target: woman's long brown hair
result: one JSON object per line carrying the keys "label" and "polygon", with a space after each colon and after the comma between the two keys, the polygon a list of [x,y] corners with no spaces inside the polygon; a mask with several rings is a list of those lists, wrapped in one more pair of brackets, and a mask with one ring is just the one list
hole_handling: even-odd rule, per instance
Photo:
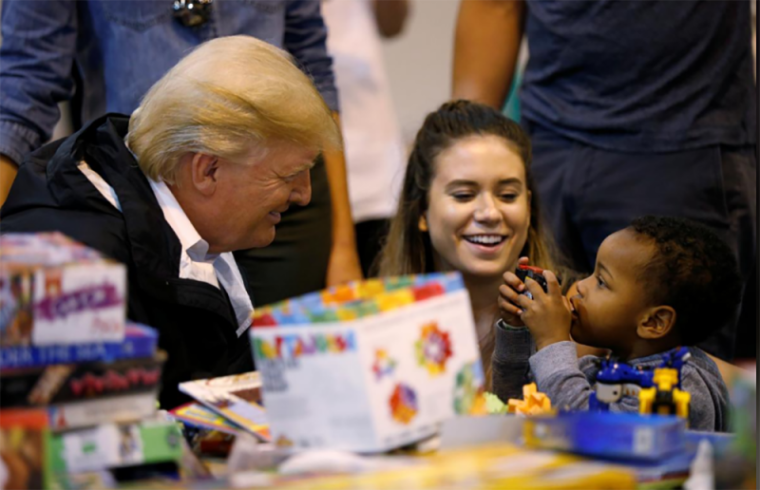
{"label": "woman's long brown hair", "polygon": [[[431,183],[435,175],[435,160],[440,153],[461,139],[476,135],[490,135],[502,138],[520,156],[525,168],[527,190],[531,191],[530,209],[531,217],[527,239],[520,256],[529,256],[531,264],[567,275],[558,269],[557,253],[550,235],[545,229],[531,175],[531,145],[528,137],[519,125],[491,107],[465,100],[446,102],[436,111],[428,115],[417,134],[407,166],[397,212],[391,221],[389,232],[380,256],[379,269],[380,276],[392,276],[436,272],[434,264],[434,252],[428,232],[419,231],[420,218],[428,208],[428,195]],[[495,337],[492,330],[487,339],[479,346],[490,387],[490,361],[495,345]],[[566,276],[562,286],[570,286]]]}

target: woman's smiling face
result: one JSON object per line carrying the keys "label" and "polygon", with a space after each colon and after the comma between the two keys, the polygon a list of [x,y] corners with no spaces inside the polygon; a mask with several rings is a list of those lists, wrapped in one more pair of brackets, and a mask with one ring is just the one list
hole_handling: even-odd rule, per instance
{"label": "woman's smiling face", "polygon": [[519,154],[501,137],[490,135],[476,135],[461,139],[441,152],[435,160],[435,171],[428,197],[428,208],[420,220],[420,230],[429,232],[431,243],[443,268],[461,271],[465,276],[498,279],[507,269],[514,268],[527,239],[530,222],[530,192],[527,188],[525,166]]}

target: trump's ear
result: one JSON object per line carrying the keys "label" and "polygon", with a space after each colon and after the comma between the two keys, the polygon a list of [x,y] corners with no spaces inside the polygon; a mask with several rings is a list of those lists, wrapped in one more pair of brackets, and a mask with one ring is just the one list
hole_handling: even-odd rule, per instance
{"label": "trump's ear", "polygon": [[191,182],[192,186],[200,193],[204,195],[212,195],[216,189],[217,183],[217,174],[219,166],[219,161],[217,157],[201,153],[194,153],[187,155],[191,158],[189,162]]}

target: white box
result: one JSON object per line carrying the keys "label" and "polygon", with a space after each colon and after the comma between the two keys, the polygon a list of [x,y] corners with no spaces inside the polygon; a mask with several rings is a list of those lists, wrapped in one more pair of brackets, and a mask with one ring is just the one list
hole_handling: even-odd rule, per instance
{"label": "white box", "polygon": [[388,311],[351,321],[253,328],[251,334],[256,364],[263,380],[263,402],[268,415],[273,442],[299,448],[328,448],[362,452],[379,452],[405,445],[435,434],[443,421],[461,413],[469,413],[477,394],[484,390],[484,378],[468,293],[463,288]]}

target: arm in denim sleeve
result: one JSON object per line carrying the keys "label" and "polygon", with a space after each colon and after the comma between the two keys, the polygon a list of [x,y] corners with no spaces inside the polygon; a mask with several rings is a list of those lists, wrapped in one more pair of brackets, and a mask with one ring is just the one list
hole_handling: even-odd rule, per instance
{"label": "arm in denim sleeve", "polygon": [[332,59],[327,52],[326,44],[327,38],[327,30],[320,11],[320,1],[310,0],[290,0],[287,5],[285,23],[284,48],[293,55],[304,71],[311,76],[316,87],[331,110],[337,112],[339,111],[338,96],[332,64]]}
{"label": "arm in denim sleeve", "polygon": [[2,44],[0,48],[0,132],[0,153],[7,155],[18,164],[27,152],[35,149],[49,139],[60,116],[58,102],[69,99],[73,95],[74,84],[71,74],[76,48],[78,22],[76,0],[59,0],[54,2],[21,0],[2,0]]}
{"label": "arm in denim sleeve", "polygon": [[[544,393],[550,398],[553,408],[564,409],[587,410],[589,406],[589,397],[592,391],[598,369],[594,362],[595,356],[585,356],[578,361],[577,355],[576,344],[570,341],[565,341],[552,344],[535,353],[530,359],[531,371],[535,379],[539,391]],[[625,395],[618,402],[610,404],[610,412],[639,412],[638,396]]]}

